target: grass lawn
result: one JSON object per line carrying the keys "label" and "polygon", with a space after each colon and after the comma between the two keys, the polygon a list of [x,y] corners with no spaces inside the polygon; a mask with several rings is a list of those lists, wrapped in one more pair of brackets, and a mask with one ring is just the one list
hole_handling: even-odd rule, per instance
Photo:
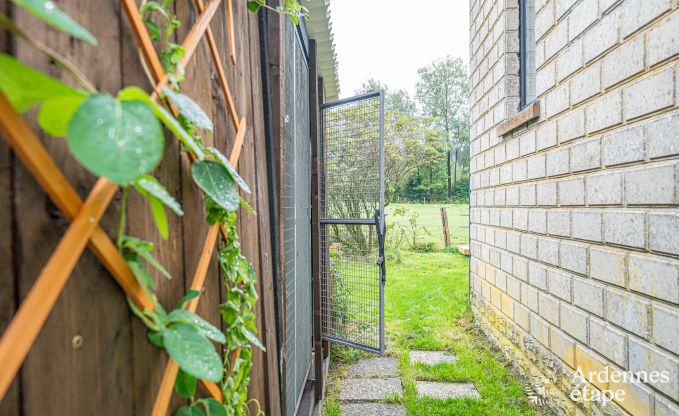
{"label": "grass lawn", "polygon": [[[404,390],[404,397],[393,397],[387,401],[405,403],[408,415],[428,416],[479,415],[534,415],[535,411],[529,405],[519,382],[501,355],[474,325],[469,303],[468,272],[468,258],[452,251],[444,250],[439,205],[394,204],[387,209],[389,215],[400,207],[419,214],[417,226],[428,229],[430,236],[420,232],[422,241],[436,243],[432,252],[418,252],[410,250],[407,242],[401,245],[399,259],[392,255],[387,267],[385,314],[387,334],[387,354],[399,359]],[[339,392],[349,364],[368,354],[334,346],[324,416],[339,416]],[[442,400],[416,398],[415,380],[458,382],[472,382],[483,397],[479,400],[472,399]],[[453,351],[457,356],[457,362],[450,364],[439,364],[434,366],[410,365],[407,352],[412,349]],[[447,210],[453,246],[467,241],[468,206],[464,205],[449,205]],[[407,224],[409,213],[404,216],[387,215],[387,223]]]}

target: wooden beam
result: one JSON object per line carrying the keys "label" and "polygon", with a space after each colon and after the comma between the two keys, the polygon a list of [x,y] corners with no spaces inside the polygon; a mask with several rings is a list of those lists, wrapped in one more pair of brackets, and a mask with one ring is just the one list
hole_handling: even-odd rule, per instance
{"label": "wooden beam", "polygon": [[44,323],[62,291],[81,255],[118,188],[116,184],[104,178],[100,178],[48,261],[0,340],[0,397],[3,397],[28,353]]}
{"label": "wooden beam", "polygon": [[235,33],[234,22],[233,7],[232,0],[226,0],[227,21],[228,41],[228,53],[231,61],[233,65],[236,65],[236,54]]}

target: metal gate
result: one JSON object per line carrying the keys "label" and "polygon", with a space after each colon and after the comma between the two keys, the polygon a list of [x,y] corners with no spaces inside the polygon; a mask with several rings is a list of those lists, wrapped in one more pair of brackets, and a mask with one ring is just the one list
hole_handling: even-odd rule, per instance
{"label": "metal gate", "polygon": [[384,100],[382,92],[374,92],[326,104],[321,106],[321,165],[320,188],[322,332],[326,340],[380,354],[384,353],[384,287],[385,279],[384,246]]}

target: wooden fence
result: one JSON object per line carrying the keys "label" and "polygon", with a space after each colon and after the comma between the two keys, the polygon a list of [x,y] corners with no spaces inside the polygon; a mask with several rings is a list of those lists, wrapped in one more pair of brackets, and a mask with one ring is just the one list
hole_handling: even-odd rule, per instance
{"label": "wooden fence", "polygon": [[[0,329],[4,333],[0,342],[0,396],[0,414],[24,415],[99,414],[123,415],[152,414],[163,415],[183,402],[171,393],[178,366],[146,340],[146,328],[130,313],[124,294],[140,306],[150,304],[109,237],[114,217],[117,186],[103,178],[94,178],[70,157],[63,140],[40,136],[32,118],[22,119],[0,95],[0,133],[12,150],[0,143],[0,229],[5,230],[0,243],[0,285]],[[214,135],[202,137],[209,144],[230,153],[230,161],[254,190],[252,195],[242,195],[259,213],[268,213],[257,19],[248,13],[244,2],[196,0],[177,2],[175,12],[183,24],[177,39],[185,48],[184,64],[187,76],[182,90],[197,101],[215,121]],[[170,219],[171,237],[164,242],[156,233],[144,200],[132,197],[128,209],[128,233],[156,242],[155,254],[175,278],[161,284],[157,294],[161,304],[174,304],[189,289],[205,290],[202,296],[186,305],[211,322],[221,326],[218,306],[224,298],[220,274],[213,253],[221,228],[206,224],[201,194],[190,178],[191,155],[181,155],[176,141],[170,141],[162,164],[154,173],[182,203],[186,215]],[[29,28],[31,33],[75,62],[100,89],[113,92],[127,85],[148,85],[140,59],[156,85],[149,86],[155,95],[168,80],[133,0],[122,0],[118,3],[107,0],[63,2],[60,6],[94,33],[100,44],[96,49],[79,44],[37,22],[35,18],[1,0],[0,11],[10,12],[19,26]],[[245,211],[238,217],[243,252],[253,263],[259,278],[258,328],[268,351],[276,352],[268,215],[255,216]],[[251,396],[258,400],[267,414],[280,414],[276,354],[254,351]],[[2,35],[0,47],[40,70],[59,76],[56,67],[26,45]],[[205,392],[219,398],[222,393],[214,383],[204,382]],[[230,62],[222,60],[223,50],[229,54]]]}

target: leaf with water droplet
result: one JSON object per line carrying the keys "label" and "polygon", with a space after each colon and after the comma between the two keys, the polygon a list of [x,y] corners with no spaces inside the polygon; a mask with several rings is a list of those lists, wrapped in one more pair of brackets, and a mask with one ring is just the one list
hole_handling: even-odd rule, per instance
{"label": "leaf with water droplet", "polygon": [[195,183],[218,205],[222,208],[230,212],[234,211],[239,208],[240,199],[235,182],[231,175],[223,165],[217,162],[205,160],[196,162],[192,165],[192,175]]}
{"label": "leaf with water droplet", "polygon": [[[154,169],[160,162],[164,149],[164,137],[161,125],[151,109],[146,103],[138,101],[119,101],[106,94],[98,94],[90,97],[79,107],[69,123],[67,137],[70,150],[79,162],[96,175],[103,176],[119,184],[128,184]],[[140,153],[135,149],[141,149]]]}
{"label": "leaf with water droplet", "polygon": [[183,116],[197,128],[211,132],[213,131],[213,125],[210,119],[201,107],[197,103],[187,96],[181,93],[173,91],[169,87],[164,87],[163,92],[177,107],[181,115]]}
{"label": "leaf with water droplet", "polygon": [[150,99],[147,93],[138,87],[127,87],[120,91],[117,96],[119,100],[124,101],[132,100],[145,102],[152,109],[154,113],[177,138],[182,142],[186,149],[195,155],[197,159],[201,160],[205,157],[200,147],[196,142],[172,115],[167,110]]}
{"label": "leaf with water droplet", "polygon": [[231,165],[224,155],[217,149],[213,147],[206,148],[206,152],[212,156],[226,168],[234,179],[243,190],[247,193],[251,193],[250,189],[245,181]]}
{"label": "leaf with water droplet", "polygon": [[199,379],[217,382],[221,381],[223,374],[223,369],[221,359],[214,347],[208,339],[200,333],[199,329],[193,325],[184,323],[175,323],[165,330],[163,334],[163,344],[170,357],[175,360],[183,371]]}
{"label": "leaf with water droplet", "polygon": [[30,67],[10,56],[5,54],[0,54],[0,89],[5,95],[12,105],[18,112],[22,113],[30,109],[37,104],[47,100],[65,97],[75,98],[74,99],[87,97],[87,94],[79,90],[73,88],[60,81],[46,75]]}
{"label": "leaf with water droplet", "polygon": [[155,178],[149,175],[146,175],[136,180],[135,185],[138,191],[142,190],[160,200],[167,206],[173,210],[177,215],[181,216],[184,214],[180,204],[173,198],[162,184]]}
{"label": "leaf with water droplet", "polygon": [[60,9],[52,0],[11,0],[16,4],[24,8],[51,26],[72,36],[87,42],[93,45],[97,45],[97,40],[90,32],[75,21],[67,14]]}

